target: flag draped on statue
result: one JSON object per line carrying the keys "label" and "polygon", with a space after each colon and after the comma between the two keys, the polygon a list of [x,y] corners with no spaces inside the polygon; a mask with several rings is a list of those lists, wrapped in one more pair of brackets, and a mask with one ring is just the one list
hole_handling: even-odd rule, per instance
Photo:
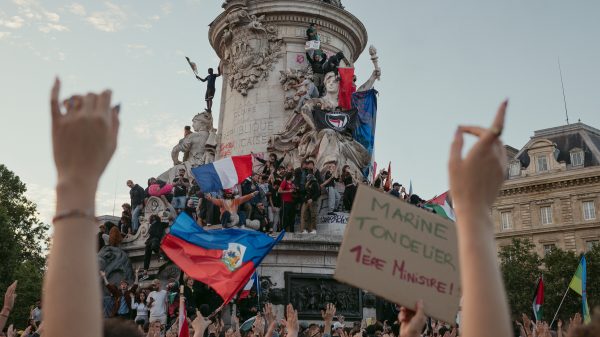
{"label": "flag draped on statue", "polygon": [[185,213],[181,213],[171,227],[169,232],[162,241],[161,248],[167,256],[189,276],[210,286],[224,300],[224,304],[229,303],[234,296],[242,289],[263,259],[282,238],[285,233],[284,231],[275,239],[259,231],[233,228],[218,230],[205,230],[196,224],[194,220]]}
{"label": "flag draped on statue", "polygon": [[584,254],[581,259],[577,269],[568,287],[577,293],[582,296],[582,314],[584,319],[584,323],[590,323],[591,319],[587,299],[586,283],[587,275],[586,259]]}
{"label": "flag draped on statue", "polygon": [[327,111],[316,108],[313,111],[313,118],[315,126],[318,130],[327,129],[332,129],[339,132],[343,132],[347,130],[353,130],[356,125],[356,109],[351,109],[347,111],[341,111],[337,110],[333,111]]}
{"label": "flag draped on statue", "polygon": [[373,156],[377,109],[377,100],[376,96],[377,92],[374,88],[366,91],[356,92],[352,95],[352,107],[357,109],[357,124],[353,133],[353,138],[367,149],[369,155]]}
{"label": "flag draped on statue", "polygon": [[230,188],[243,181],[252,174],[252,155],[244,155],[240,156],[235,156],[224,158],[208,164],[202,165],[192,169],[192,172],[199,186],[203,192],[212,192]]}
{"label": "flag draped on statue", "polygon": [[453,221],[456,221],[456,219],[452,205],[449,197],[449,193],[448,191],[426,202],[425,207],[430,209],[434,211],[435,213],[447,218]]}
{"label": "flag draped on statue", "polygon": [[540,277],[536,288],[532,304],[532,307],[535,320],[537,322],[542,320],[542,315],[543,313],[542,306],[544,303],[544,286],[543,279],[544,278]]}
{"label": "flag draped on statue", "polygon": [[338,98],[338,106],[342,108],[342,110],[350,110],[352,107],[351,101],[352,99],[352,94],[355,92],[356,88],[353,81],[354,77],[354,68],[346,68],[338,67],[338,71],[340,79],[339,83]]}

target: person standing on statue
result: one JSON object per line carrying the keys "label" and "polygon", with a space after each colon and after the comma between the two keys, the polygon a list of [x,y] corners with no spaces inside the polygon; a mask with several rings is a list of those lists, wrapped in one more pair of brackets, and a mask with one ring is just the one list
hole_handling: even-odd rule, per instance
{"label": "person standing on statue", "polygon": [[212,112],[212,101],[214,97],[216,90],[215,83],[217,78],[221,76],[221,68],[219,65],[218,69],[218,73],[214,74],[213,68],[208,68],[208,75],[204,78],[199,77],[201,76],[196,75],[197,79],[203,82],[207,82],[207,88],[205,98],[207,105],[206,111],[210,113]]}
{"label": "person standing on statue", "polygon": [[306,101],[313,98],[318,98],[320,94],[315,83],[301,74],[300,79],[302,82],[292,87],[301,88],[300,91],[304,93],[299,100],[294,112],[298,113]]}
{"label": "person standing on statue", "polygon": [[312,69],[313,73],[313,81],[319,91],[319,95],[323,93],[323,81],[325,74],[324,69],[324,65],[327,60],[327,56],[319,50],[320,51],[315,52],[312,57],[308,52],[306,53],[307,59]]}

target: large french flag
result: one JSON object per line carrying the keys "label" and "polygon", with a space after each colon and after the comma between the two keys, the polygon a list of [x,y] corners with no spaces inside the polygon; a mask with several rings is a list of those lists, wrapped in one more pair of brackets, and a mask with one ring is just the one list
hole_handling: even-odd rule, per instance
{"label": "large french flag", "polygon": [[161,247],[167,256],[189,276],[210,286],[223,298],[224,304],[228,303],[247,283],[256,269],[263,259],[282,238],[285,232],[281,233],[276,239],[258,231],[234,228],[217,230],[204,230],[190,217],[185,213],[181,213],[171,227],[169,233],[162,240]]}
{"label": "large french flag", "polygon": [[252,155],[245,155],[241,156],[233,156],[218,160],[214,162],[193,168],[192,172],[198,184],[203,192],[208,192],[219,191],[225,189],[233,188],[237,184],[244,180],[252,174]]}

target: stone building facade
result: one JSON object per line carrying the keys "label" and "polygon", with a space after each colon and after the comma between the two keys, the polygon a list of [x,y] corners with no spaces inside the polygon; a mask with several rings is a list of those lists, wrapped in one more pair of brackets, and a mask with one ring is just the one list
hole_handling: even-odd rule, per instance
{"label": "stone building facade", "polygon": [[491,211],[495,229],[497,248],[510,244],[512,238],[528,238],[535,246],[536,251],[542,258],[547,251],[556,248],[582,253],[600,242],[600,157],[600,130],[582,123],[576,123],[557,127],[535,131],[533,136],[520,150],[507,146],[508,159],[507,178]]}

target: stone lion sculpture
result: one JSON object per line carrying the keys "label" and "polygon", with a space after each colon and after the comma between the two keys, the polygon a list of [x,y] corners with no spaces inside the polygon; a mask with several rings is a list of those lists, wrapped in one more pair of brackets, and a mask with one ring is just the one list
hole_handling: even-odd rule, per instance
{"label": "stone lion sculpture", "polygon": [[[104,271],[109,282],[118,286],[118,285],[121,280],[125,280],[130,284],[132,284],[134,280],[134,274],[131,263],[127,254],[120,248],[112,246],[104,246],[97,254],[100,270]],[[109,295],[108,291],[104,288],[105,295]]]}

